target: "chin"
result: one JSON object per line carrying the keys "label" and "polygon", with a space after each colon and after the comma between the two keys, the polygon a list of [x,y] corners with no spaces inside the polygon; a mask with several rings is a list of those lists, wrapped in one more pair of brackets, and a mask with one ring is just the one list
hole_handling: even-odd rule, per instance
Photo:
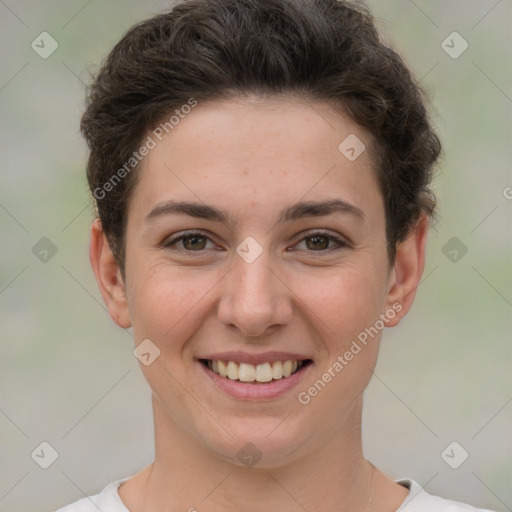
{"label": "chin", "polygon": [[[223,425],[226,430],[219,426],[202,436],[208,447],[218,456],[230,463],[242,467],[265,469],[270,469],[284,466],[292,462],[300,456],[302,447],[306,441],[307,437],[301,430],[299,426],[287,420],[283,422],[286,415],[280,418],[276,417],[252,418],[235,418],[230,422]],[[225,431],[231,432],[232,437]]]}

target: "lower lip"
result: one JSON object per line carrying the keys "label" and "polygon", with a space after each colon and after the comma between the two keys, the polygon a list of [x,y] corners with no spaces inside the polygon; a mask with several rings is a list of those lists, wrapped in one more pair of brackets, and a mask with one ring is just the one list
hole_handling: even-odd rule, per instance
{"label": "lower lip", "polygon": [[198,361],[198,363],[206,374],[217,387],[226,393],[236,398],[248,400],[256,400],[273,399],[285,394],[297,385],[310,370],[312,363],[308,364],[295,373],[288,377],[266,383],[246,383],[220,376],[202,363]]}

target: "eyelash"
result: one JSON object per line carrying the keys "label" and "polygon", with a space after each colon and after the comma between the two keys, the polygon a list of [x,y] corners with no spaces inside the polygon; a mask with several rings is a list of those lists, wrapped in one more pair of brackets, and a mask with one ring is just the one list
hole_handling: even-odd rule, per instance
{"label": "eyelash", "polygon": [[[307,252],[326,254],[336,250],[349,247],[349,244],[345,241],[329,233],[321,231],[313,231],[315,232],[308,233],[296,243],[299,243],[309,238],[313,238],[317,236],[322,236],[336,243],[337,247],[319,250],[317,251],[311,250],[307,250]],[[195,236],[208,239],[206,240],[212,240],[203,233],[198,231],[188,231],[176,237],[166,241],[162,244],[163,248],[169,249],[174,245],[187,238],[191,238]],[[177,250],[189,253],[199,253],[204,252],[208,249],[203,249],[195,251],[182,248]]]}

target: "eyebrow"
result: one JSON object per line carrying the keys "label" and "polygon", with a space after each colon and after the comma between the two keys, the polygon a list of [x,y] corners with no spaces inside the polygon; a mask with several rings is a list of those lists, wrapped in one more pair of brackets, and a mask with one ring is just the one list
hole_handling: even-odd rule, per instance
{"label": "eyebrow", "polygon": [[[278,223],[282,223],[291,221],[306,217],[319,217],[338,213],[349,214],[361,220],[365,220],[365,215],[361,209],[351,204],[339,199],[330,199],[332,200],[299,202],[283,209],[278,216]],[[187,215],[196,218],[217,221],[228,225],[233,223],[233,219],[229,213],[213,206],[195,202],[177,201],[170,200],[156,205],[146,217],[146,222],[150,222],[157,218],[168,215]]]}

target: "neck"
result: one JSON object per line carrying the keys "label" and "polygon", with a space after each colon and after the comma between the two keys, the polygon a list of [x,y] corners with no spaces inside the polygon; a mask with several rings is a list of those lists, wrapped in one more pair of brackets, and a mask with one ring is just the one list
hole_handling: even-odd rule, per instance
{"label": "neck", "polygon": [[236,464],[219,456],[184,429],[172,421],[157,401],[153,400],[155,427],[155,462],[141,474],[138,487],[141,491],[136,500],[135,493],[119,493],[132,511],[164,509],[200,511],[205,512],[250,510],[256,512],[269,510],[290,511],[318,509],[319,502],[323,511],[339,512],[376,510],[372,487],[377,483],[382,488],[381,478],[374,476],[374,468],[363,456],[361,438],[361,401],[357,402],[335,436],[307,451],[307,455],[299,456],[285,463],[247,467]]}

